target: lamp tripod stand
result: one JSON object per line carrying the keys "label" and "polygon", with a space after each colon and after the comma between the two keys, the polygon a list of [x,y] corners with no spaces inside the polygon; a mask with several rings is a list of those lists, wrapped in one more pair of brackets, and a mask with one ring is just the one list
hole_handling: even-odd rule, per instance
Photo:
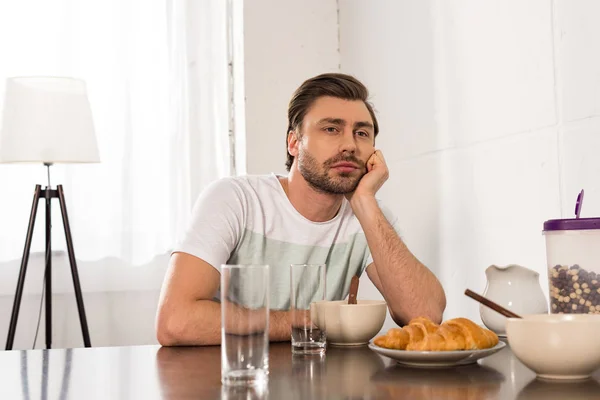
{"label": "lamp tripod stand", "polygon": [[57,185],[56,189],[52,189],[50,183],[50,163],[43,164],[48,168],[48,186],[43,190],[38,183],[35,188],[25,245],[19,273],[6,345],[6,350],[12,350],[23,290],[28,261],[39,200],[45,200],[45,232],[46,236],[44,285],[45,297],[45,326],[46,348],[50,350],[52,343],[52,279],[51,234],[51,202],[52,198],[58,198],[65,232],[68,254],[82,333],[85,347],[91,347],[89,333],[75,256],[70,228],[62,185]]}

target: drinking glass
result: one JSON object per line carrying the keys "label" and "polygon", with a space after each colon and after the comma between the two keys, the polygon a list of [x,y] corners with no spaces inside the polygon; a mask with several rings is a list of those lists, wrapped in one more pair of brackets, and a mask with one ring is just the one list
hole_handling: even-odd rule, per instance
{"label": "drinking glass", "polygon": [[268,380],[269,341],[269,265],[222,265],[221,272],[221,359],[221,378],[223,385],[232,386],[249,386],[264,385]]}
{"label": "drinking glass", "polygon": [[292,264],[290,272],[291,280],[291,298],[290,302],[291,318],[291,336],[292,352],[295,354],[324,354],[326,347],[326,328],[324,318],[320,320],[317,326],[315,302],[325,300],[326,292],[326,264]]}

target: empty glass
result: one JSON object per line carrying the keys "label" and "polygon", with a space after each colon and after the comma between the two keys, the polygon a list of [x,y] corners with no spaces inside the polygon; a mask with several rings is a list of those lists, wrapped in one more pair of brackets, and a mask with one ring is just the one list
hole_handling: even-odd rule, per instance
{"label": "empty glass", "polygon": [[326,292],[326,264],[292,264],[290,273],[291,279],[291,299],[290,303],[291,317],[291,336],[292,352],[295,354],[324,354],[326,347],[326,333],[325,320],[321,321],[320,326],[316,324],[316,311],[313,304],[318,301],[325,300]]}
{"label": "empty glass", "polygon": [[265,385],[268,379],[269,339],[269,265],[222,265],[221,272],[221,310],[222,314],[221,329],[222,342],[221,347],[222,362],[221,369],[221,377],[223,385],[234,386],[244,386]]}

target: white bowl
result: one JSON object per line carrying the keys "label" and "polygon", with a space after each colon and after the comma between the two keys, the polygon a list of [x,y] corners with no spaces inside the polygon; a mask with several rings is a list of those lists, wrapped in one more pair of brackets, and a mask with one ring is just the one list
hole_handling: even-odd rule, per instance
{"label": "white bowl", "polygon": [[585,379],[600,367],[600,343],[598,336],[600,329],[600,315],[580,314],[540,314],[525,316],[521,319],[517,318],[508,318],[506,323],[507,339],[514,354],[520,361],[535,372],[540,378],[565,380],[572,379]]}
{"label": "white bowl", "polygon": [[387,308],[384,300],[357,300],[357,304],[347,304],[346,300],[339,301],[317,301],[311,309],[313,315],[313,320],[317,320],[317,325],[325,329],[327,337],[327,342],[333,345],[346,346],[366,345],[373,337],[379,333],[385,321]]}

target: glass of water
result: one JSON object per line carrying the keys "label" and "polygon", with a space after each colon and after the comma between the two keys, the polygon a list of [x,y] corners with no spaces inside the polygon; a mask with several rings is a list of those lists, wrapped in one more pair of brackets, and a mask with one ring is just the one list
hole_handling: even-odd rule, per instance
{"label": "glass of water", "polygon": [[221,272],[221,339],[221,378],[223,385],[232,386],[251,386],[264,385],[268,382],[269,352],[269,265],[222,265]]}
{"label": "glass of water", "polygon": [[324,354],[326,347],[326,328],[324,319],[321,318],[320,325],[317,325],[314,303],[325,300],[326,292],[326,264],[291,264],[291,299],[290,303],[291,319],[291,341],[293,354]]}

